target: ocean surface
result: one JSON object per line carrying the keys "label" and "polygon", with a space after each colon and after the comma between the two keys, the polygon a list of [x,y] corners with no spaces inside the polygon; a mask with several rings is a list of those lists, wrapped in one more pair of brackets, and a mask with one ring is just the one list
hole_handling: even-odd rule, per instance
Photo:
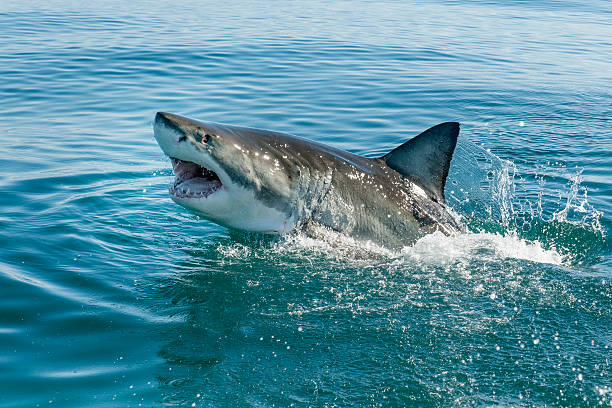
{"label": "ocean surface", "polygon": [[[608,1],[357,1],[88,1],[0,1],[0,407],[435,407],[595,407],[612,405],[612,4]],[[298,233],[277,237],[231,231],[193,215],[169,199],[172,168],[154,141],[151,125],[156,111],[167,111],[203,120],[282,131],[322,142],[370,157],[381,155],[429,127],[446,120],[463,124],[446,189],[447,203],[470,231],[455,237],[433,234],[398,252],[338,235],[319,241]]]}

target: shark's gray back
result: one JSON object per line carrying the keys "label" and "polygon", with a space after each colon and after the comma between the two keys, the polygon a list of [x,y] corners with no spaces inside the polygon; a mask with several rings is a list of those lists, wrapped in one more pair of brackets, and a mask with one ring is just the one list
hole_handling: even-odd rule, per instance
{"label": "shark's gray back", "polygon": [[[432,149],[440,149],[440,140],[433,146],[421,140],[416,149],[399,152],[404,156],[413,154],[419,158],[406,157],[414,162],[408,166],[415,175],[408,176],[389,166],[389,159],[401,162],[401,158],[390,153],[380,158],[367,158],[309,140],[281,133],[247,128],[232,127],[235,132],[260,145],[262,150],[278,158],[282,167],[298,169],[299,185],[295,199],[286,210],[296,212],[302,224],[316,223],[361,239],[367,239],[393,246],[410,245],[424,235],[438,230],[448,234],[461,230],[461,226],[448,211],[443,203],[443,187],[452,153],[444,152],[445,165],[435,176],[438,180],[427,179],[427,173],[433,172],[428,167],[439,168],[434,165],[427,166],[427,159],[432,160]],[[425,167],[423,171],[415,171],[415,164]],[[410,141],[419,140],[418,136]]]}
{"label": "shark's gray back", "polygon": [[391,168],[381,159],[370,159],[356,156],[350,164],[342,158],[330,156],[329,163],[332,170],[330,187],[326,195],[314,212],[312,219],[331,228],[359,238],[382,242],[390,246],[401,246],[413,244],[417,239],[427,234],[438,230],[448,234],[459,231],[461,227],[449,213],[444,205],[432,200],[424,189]]}

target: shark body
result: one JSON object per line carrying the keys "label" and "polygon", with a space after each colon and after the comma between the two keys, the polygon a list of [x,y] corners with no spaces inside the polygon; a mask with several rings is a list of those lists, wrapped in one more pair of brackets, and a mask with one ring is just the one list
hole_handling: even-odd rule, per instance
{"label": "shark body", "polygon": [[448,235],[461,231],[462,227],[444,206],[444,186],[459,132],[459,123],[449,122],[432,127],[380,158],[367,158],[316,142],[283,133],[193,120],[178,115],[157,112],[154,122],[154,135],[163,152],[171,159],[176,177],[169,194],[175,202],[220,225],[242,230],[281,234],[315,223],[361,240],[369,240],[390,247],[410,245],[426,234],[438,231]]}

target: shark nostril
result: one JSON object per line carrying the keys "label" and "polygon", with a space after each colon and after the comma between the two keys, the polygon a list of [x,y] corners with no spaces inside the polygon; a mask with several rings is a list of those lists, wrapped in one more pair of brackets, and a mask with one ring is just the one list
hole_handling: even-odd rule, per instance
{"label": "shark nostril", "polygon": [[181,136],[178,140],[179,144],[181,142],[183,142],[187,140],[187,137],[183,135],[184,136]]}

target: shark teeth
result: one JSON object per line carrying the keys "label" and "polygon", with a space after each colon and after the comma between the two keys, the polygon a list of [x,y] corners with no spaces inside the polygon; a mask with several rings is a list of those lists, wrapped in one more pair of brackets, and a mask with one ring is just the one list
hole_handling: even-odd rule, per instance
{"label": "shark teeth", "polygon": [[179,198],[206,198],[216,192],[220,189],[222,185],[220,182],[212,181],[213,182],[197,183],[196,188],[188,188],[186,189],[181,187],[173,186],[170,187],[169,191],[172,196]]}
{"label": "shark teeth", "polygon": [[195,163],[171,158],[175,176],[175,180],[169,191],[172,196],[178,198],[195,198],[199,199],[206,198],[216,192],[223,186],[217,174]]}

